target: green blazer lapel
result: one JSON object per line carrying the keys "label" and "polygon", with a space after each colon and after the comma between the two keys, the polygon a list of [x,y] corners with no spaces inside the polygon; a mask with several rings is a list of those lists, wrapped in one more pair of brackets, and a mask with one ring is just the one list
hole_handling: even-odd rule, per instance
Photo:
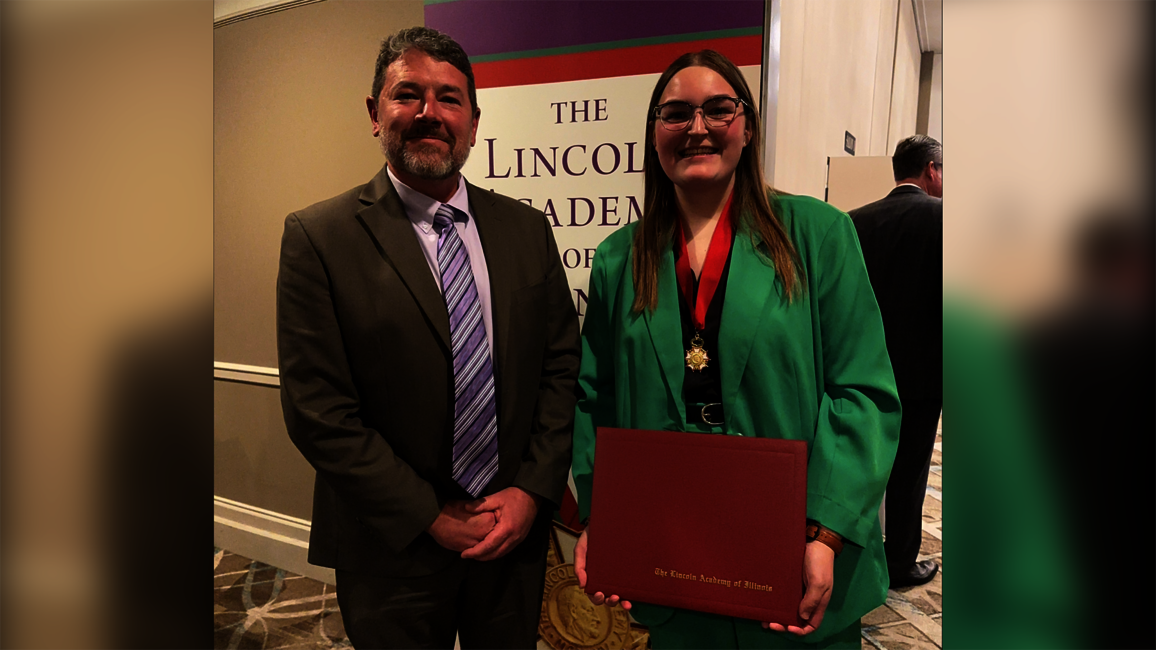
{"label": "green blazer lapel", "polygon": [[514,259],[518,254],[507,237],[501,237],[503,215],[495,207],[495,202],[491,194],[467,182],[467,192],[484,252],[490,283],[491,314],[494,343],[494,358],[495,378],[501,380],[508,343],[512,291],[517,287],[517,280],[506,260]]}
{"label": "green blazer lapel", "polygon": [[675,270],[672,250],[667,252],[658,273],[658,303],[654,313],[643,309],[643,315],[671,400],[676,404],[681,420],[685,424],[685,406],[682,399],[682,391],[684,380],[684,354],[682,348],[682,334],[679,304],[680,297]]}
{"label": "green blazer lapel", "polygon": [[724,413],[733,413],[734,403],[739,396],[739,387],[752,347],[754,339],[760,329],[760,323],[767,300],[778,291],[775,270],[756,253],[749,235],[741,230],[736,234],[732,251],[719,333],[719,356],[721,367],[721,389]]}
{"label": "green blazer lapel", "polygon": [[427,260],[421,249],[401,200],[383,167],[377,176],[363,188],[358,200],[367,205],[358,212],[357,217],[375,241],[376,246],[385,263],[392,267],[400,279],[404,283],[447,349],[452,349],[448,315],[444,299],[433,277]]}

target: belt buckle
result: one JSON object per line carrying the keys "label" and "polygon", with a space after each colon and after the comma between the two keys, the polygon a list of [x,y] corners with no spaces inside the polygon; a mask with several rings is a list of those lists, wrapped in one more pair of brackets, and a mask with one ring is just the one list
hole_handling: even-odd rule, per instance
{"label": "belt buckle", "polygon": [[703,423],[710,425],[721,425],[725,422],[721,418],[717,421],[712,421],[707,414],[708,409],[715,406],[721,407],[722,403],[710,403],[708,404],[704,404],[700,412]]}

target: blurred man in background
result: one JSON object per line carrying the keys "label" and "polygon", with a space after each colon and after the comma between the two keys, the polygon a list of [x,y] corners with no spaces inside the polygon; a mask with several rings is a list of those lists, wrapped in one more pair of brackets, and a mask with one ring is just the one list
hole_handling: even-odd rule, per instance
{"label": "blurred man in background", "polygon": [[932,580],[940,567],[932,560],[917,561],[922,538],[922,508],[942,404],[942,144],[924,135],[914,135],[898,143],[892,161],[896,186],[885,198],[851,211],[871,282],[881,310],[887,342],[903,409],[900,442],[885,496],[885,549],[892,588],[923,584]]}

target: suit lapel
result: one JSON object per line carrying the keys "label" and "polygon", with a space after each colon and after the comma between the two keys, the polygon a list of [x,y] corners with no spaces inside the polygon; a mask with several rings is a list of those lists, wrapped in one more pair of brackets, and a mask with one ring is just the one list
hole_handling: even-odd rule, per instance
{"label": "suit lapel", "polygon": [[494,364],[496,381],[500,381],[505,364],[511,313],[511,294],[517,283],[511,267],[506,262],[518,254],[509,238],[501,235],[502,222],[505,216],[496,208],[494,198],[487,192],[467,182],[467,192],[484,252],[489,277],[492,325],[494,342]]}
{"label": "suit lapel", "polygon": [[752,348],[754,337],[751,333],[760,331],[760,322],[767,300],[778,291],[774,268],[760,259],[753,246],[750,236],[741,231],[736,234],[733,247],[719,334],[719,355],[722,373],[720,378],[724,412],[729,413],[733,412],[734,403],[739,394],[739,385]]}
{"label": "suit lapel", "polygon": [[365,205],[356,216],[372,237],[385,263],[391,266],[406,286],[447,349],[451,349],[449,319],[444,299],[432,275],[427,259],[422,251],[400,198],[389,179],[384,166],[376,177],[363,189],[359,198]]}
{"label": "suit lapel", "polygon": [[685,405],[682,398],[682,391],[684,380],[684,360],[682,347],[682,329],[679,302],[680,298],[675,271],[673,251],[668,249],[659,270],[658,277],[658,306],[652,314],[649,310],[643,310],[643,316],[672,401],[676,404],[681,419],[685,424]]}

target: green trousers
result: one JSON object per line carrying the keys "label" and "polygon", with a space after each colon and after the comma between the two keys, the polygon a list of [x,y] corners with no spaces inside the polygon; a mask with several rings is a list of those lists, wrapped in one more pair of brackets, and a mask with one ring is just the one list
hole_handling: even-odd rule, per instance
{"label": "green trousers", "polygon": [[807,643],[808,636],[799,637],[787,632],[764,630],[759,622],[680,609],[666,622],[649,628],[651,648],[655,650],[682,649],[723,649],[752,648],[781,649],[853,649],[858,650],[862,647],[861,628],[858,621],[836,634],[827,637],[820,643]]}

